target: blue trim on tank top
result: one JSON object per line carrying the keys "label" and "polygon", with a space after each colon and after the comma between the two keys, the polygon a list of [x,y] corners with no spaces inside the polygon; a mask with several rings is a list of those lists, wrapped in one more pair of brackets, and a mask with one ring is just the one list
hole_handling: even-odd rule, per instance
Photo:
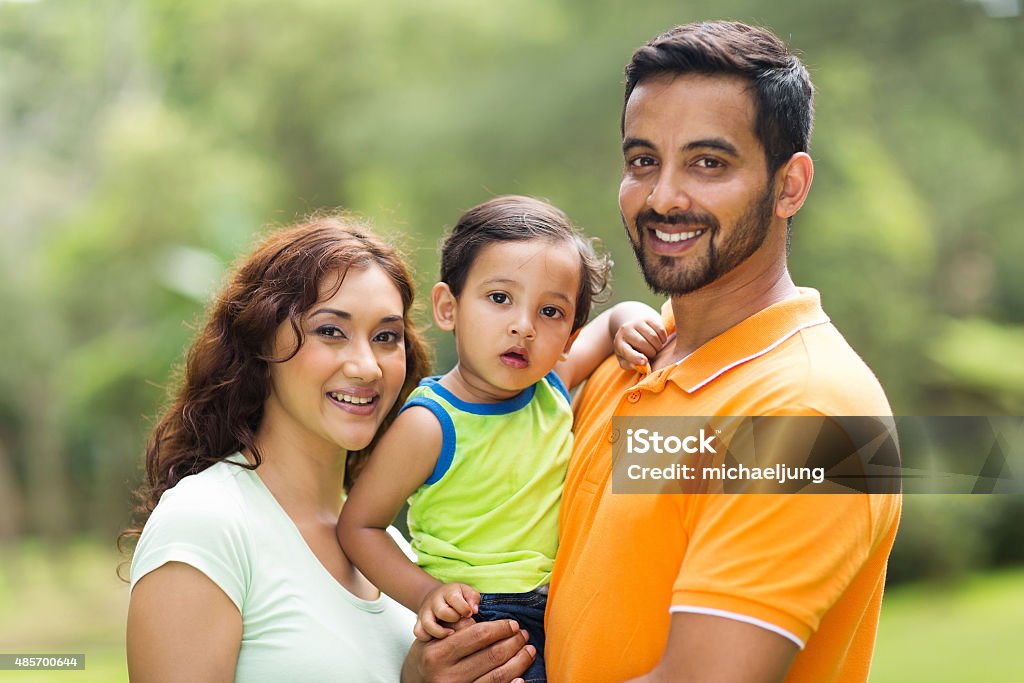
{"label": "blue trim on tank top", "polygon": [[442,432],[442,443],[441,450],[434,468],[424,485],[430,485],[439,481],[450,468],[454,457],[456,446],[456,431],[451,417],[442,405],[428,397],[418,396],[408,400],[398,413],[400,414],[413,405],[427,408],[437,419],[440,424]]}
{"label": "blue trim on tank top", "polygon": [[440,376],[423,378],[420,382],[420,386],[427,386],[457,409],[473,414],[482,415],[502,415],[518,411],[528,405],[533,398],[536,390],[536,385],[532,385],[513,397],[509,399],[495,403],[476,403],[463,400],[456,396],[439,382]]}

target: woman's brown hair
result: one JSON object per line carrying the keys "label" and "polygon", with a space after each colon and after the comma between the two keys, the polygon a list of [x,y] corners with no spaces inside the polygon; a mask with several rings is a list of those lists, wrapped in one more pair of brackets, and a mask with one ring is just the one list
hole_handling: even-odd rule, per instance
{"label": "woman's brown hair", "polygon": [[[405,323],[406,378],[398,399],[377,431],[380,435],[393,420],[406,397],[430,368],[427,350],[409,316],[413,301],[413,281],[408,268],[396,251],[359,221],[345,214],[316,214],[295,225],[271,232],[235,269],[228,283],[209,309],[204,324],[189,349],[181,377],[173,391],[171,403],[151,433],[146,449],[146,480],[138,491],[137,526],[122,532],[119,541],[137,537],[164,492],[189,475],[198,473],[244,449],[254,456],[253,470],[263,461],[254,439],[269,392],[269,363],[286,361],[297,353],[303,341],[300,319],[319,299],[324,276],[354,267],[379,266],[390,278],[401,293]],[[271,358],[266,353],[278,327],[288,320],[299,342],[285,358]],[[345,485],[350,487],[377,439],[365,448],[348,454]]]}

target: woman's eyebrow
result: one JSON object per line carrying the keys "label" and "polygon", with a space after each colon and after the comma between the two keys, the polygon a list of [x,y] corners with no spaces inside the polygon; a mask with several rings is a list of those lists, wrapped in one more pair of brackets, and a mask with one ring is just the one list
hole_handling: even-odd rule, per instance
{"label": "woman's eyebrow", "polygon": [[313,312],[312,315],[329,314],[347,320],[351,320],[352,316],[349,312],[338,309],[328,308],[320,308]]}
{"label": "woman's eyebrow", "polygon": [[[313,312],[312,315],[327,314],[335,316],[342,319],[348,320],[352,320],[352,314],[343,310],[331,308],[320,308]],[[389,315],[381,318],[379,322],[383,323],[400,322],[404,321],[404,317],[400,315]]]}

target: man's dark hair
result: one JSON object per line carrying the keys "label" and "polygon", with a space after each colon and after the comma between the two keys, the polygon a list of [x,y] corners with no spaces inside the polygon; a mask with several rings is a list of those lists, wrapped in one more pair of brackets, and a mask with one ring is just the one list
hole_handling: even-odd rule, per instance
{"label": "man's dark hair", "polygon": [[608,257],[595,251],[593,240],[584,236],[563,211],[542,200],[524,196],[508,195],[497,197],[474,207],[465,212],[442,243],[440,280],[447,284],[455,298],[461,295],[469,270],[482,248],[493,243],[539,239],[555,242],[567,242],[575,247],[580,256],[581,280],[576,299],[573,332],[586,324],[592,306],[607,287],[611,263]]}
{"label": "man's dark hair", "polygon": [[795,153],[809,151],[814,114],[813,103],[814,89],[807,70],[798,57],[776,36],[766,29],[735,22],[720,21],[695,23],[678,26],[656,37],[635,51],[625,70],[626,80],[622,124],[624,135],[625,107],[635,87],[643,81],[665,75],[703,74],[708,75],[735,75],[748,79],[755,101],[755,134],[764,147],[769,175],[773,174]]}

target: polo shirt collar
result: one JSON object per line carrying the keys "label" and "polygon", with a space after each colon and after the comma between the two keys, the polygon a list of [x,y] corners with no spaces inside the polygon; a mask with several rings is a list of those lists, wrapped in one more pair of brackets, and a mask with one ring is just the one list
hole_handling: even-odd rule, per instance
{"label": "polo shirt collar", "polygon": [[[759,311],[707,342],[681,361],[644,379],[640,384],[655,384],[663,386],[665,381],[672,381],[689,394],[707,385],[731,369],[764,355],[804,329],[831,322],[821,307],[819,291],[808,288],[798,288],[798,294]],[[676,330],[670,300],[662,306],[662,316],[667,331],[671,336]]]}

